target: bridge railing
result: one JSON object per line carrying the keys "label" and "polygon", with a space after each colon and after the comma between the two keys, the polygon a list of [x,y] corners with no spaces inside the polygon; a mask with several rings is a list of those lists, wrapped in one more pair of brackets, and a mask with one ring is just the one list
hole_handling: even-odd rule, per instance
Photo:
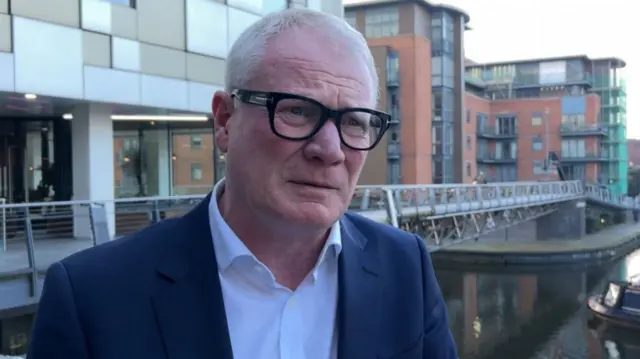
{"label": "bridge railing", "polygon": [[[576,181],[554,181],[548,182],[514,182],[482,184],[393,185],[383,186],[358,186],[348,210],[365,213],[374,219],[394,223],[398,216],[411,215],[417,212],[438,216],[468,211],[481,211],[507,207],[558,201],[584,196],[606,203],[629,208],[637,208],[637,199],[613,195],[606,189]],[[111,201],[79,201],[9,204],[0,201],[2,249],[6,252],[7,242],[20,242],[27,237],[26,220],[31,221],[31,231],[37,240],[68,238],[93,238],[91,223],[91,210],[100,207],[106,216],[111,219],[108,230],[113,236],[118,237],[132,233],[159,220],[182,215],[203,199],[205,195],[184,195],[178,196],[115,199]]]}
{"label": "bridge railing", "polygon": [[591,199],[616,206],[622,207],[633,208],[637,208],[639,203],[638,197],[631,197],[623,195],[617,195],[611,192],[608,188],[596,185],[590,184],[585,184],[585,196]]}

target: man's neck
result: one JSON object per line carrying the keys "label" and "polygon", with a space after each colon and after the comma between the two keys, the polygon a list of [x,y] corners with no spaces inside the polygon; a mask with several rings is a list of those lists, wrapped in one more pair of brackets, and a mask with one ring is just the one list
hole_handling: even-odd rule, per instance
{"label": "man's neck", "polygon": [[262,213],[254,213],[247,205],[242,205],[243,201],[234,201],[230,193],[225,191],[218,199],[218,207],[222,216],[229,226],[255,257],[267,266],[280,284],[293,290],[300,284],[316,264],[329,234],[329,230],[310,229],[270,217]]}

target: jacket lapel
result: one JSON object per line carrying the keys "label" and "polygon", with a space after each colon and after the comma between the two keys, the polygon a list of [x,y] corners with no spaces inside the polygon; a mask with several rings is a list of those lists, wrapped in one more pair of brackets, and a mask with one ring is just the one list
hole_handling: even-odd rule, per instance
{"label": "jacket lapel", "polygon": [[358,230],[346,215],[341,222],[342,249],[339,262],[338,334],[338,359],[371,358],[377,358],[377,340],[380,330],[377,312],[379,308],[379,295],[378,270],[379,258],[375,241],[367,241],[363,233]]}
{"label": "jacket lapel", "polygon": [[158,267],[161,283],[156,294],[152,299],[158,325],[162,335],[168,359],[212,358],[221,359],[233,359],[226,316],[210,229],[208,207],[211,196],[210,194],[195,208],[179,220],[180,236],[175,236],[167,247]]}

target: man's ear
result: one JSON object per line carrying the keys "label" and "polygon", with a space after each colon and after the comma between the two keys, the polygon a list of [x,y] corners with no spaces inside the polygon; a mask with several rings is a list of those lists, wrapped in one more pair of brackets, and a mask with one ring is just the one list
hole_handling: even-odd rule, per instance
{"label": "man's ear", "polygon": [[233,99],[231,95],[224,91],[216,91],[212,100],[212,111],[214,118],[214,125],[215,141],[216,145],[222,153],[226,153],[228,148],[228,126],[233,110]]}

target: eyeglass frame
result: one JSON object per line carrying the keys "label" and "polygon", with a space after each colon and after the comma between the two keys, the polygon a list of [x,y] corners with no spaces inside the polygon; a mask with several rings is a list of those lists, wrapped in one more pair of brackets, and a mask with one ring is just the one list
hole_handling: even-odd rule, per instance
{"label": "eyeglass frame", "polygon": [[[370,151],[378,145],[386,131],[390,128],[391,115],[384,112],[368,108],[352,107],[336,109],[332,109],[324,105],[318,101],[308,97],[289,93],[257,91],[244,89],[236,89],[231,92],[232,98],[236,98],[243,103],[267,108],[270,127],[273,133],[280,138],[291,141],[305,141],[314,137],[329,120],[333,121],[337,128],[340,140],[343,145],[350,149],[358,151]],[[276,129],[275,120],[275,112],[279,101],[288,99],[305,101],[317,106],[322,111],[320,117],[315,126],[308,135],[301,137],[291,137],[280,134]],[[380,125],[381,129],[376,139],[369,147],[363,148],[357,148],[350,145],[344,139],[341,128],[342,115],[351,112],[364,112],[378,117],[382,122]]]}

